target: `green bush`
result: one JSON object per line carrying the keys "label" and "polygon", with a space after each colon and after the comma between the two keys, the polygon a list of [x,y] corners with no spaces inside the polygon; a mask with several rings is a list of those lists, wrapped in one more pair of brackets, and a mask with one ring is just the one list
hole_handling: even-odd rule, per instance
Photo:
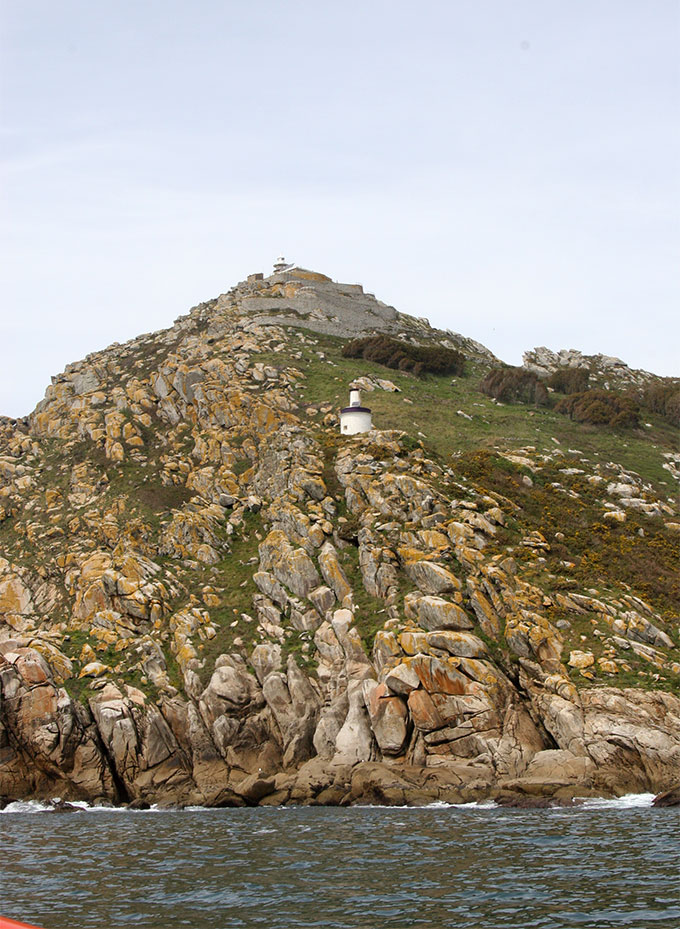
{"label": "green bush", "polygon": [[354,358],[363,358],[396,370],[405,371],[418,375],[429,373],[463,376],[465,366],[465,356],[460,352],[439,346],[418,346],[385,336],[376,336],[353,340],[344,346],[342,351],[343,357]]}
{"label": "green bush", "polygon": [[676,380],[664,380],[647,387],[641,398],[641,404],[644,408],[662,416],[675,426],[680,426],[680,383]]}
{"label": "green bush", "polygon": [[546,382],[547,386],[561,393],[569,395],[583,392],[588,389],[589,371],[585,368],[560,368],[549,377]]}
{"label": "green bush", "polygon": [[513,402],[532,403],[542,406],[550,406],[550,399],[546,386],[536,374],[523,368],[503,365],[490,370],[480,384],[480,390],[487,395],[501,402]]}
{"label": "green bush", "polygon": [[555,408],[557,412],[567,415],[574,421],[596,425],[605,425],[618,427],[639,425],[638,405],[632,398],[602,389],[592,389],[566,397],[558,402]]}

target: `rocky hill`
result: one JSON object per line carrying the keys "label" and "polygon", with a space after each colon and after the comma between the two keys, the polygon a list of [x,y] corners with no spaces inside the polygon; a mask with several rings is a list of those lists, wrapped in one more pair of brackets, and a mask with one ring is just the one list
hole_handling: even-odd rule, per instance
{"label": "rocky hill", "polygon": [[[44,399],[26,420],[0,419],[0,798],[54,797],[118,803],[244,804],[459,801],[489,796],[516,803],[672,787],[680,769],[680,519],[674,494],[680,461],[676,429],[654,414],[639,429],[617,430],[579,424],[548,408],[499,403],[478,391],[479,380],[498,359],[474,341],[396,311],[361,289],[294,266],[269,276],[254,275],[220,297],[196,306],[170,328],[90,355],[53,379]],[[347,339],[381,333],[407,344],[455,349],[466,356],[465,376],[415,375],[342,354]],[[351,383],[359,383],[373,412],[374,432],[341,437],[337,417]],[[542,349],[527,360],[544,375],[571,362]]]}
{"label": "rocky hill", "polygon": [[523,366],[544,378],[564,368],[571,369],[586,369],[589,373],[591,382],[607,389],[613,386],[620,388],[642,387],[659,380],[653,373],[638,369],[632,369],[621,359],[600,354],[590,356],[573,349],[554,352],[542,346],[523,353]]}

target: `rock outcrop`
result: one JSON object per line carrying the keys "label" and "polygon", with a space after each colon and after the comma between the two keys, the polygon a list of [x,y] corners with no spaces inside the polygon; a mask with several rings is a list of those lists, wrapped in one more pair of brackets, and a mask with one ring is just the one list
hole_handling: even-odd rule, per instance
{"label": "rock outcrop", "polygon": [[[342,439],[331,403],[305,394],[317,377],[335,388],[334,338],[374,332],[457,347],[478,365],[495,359],[480,345],[453,333],[439,333],[365,294],[358,285],[337,285],[324,276],[293,267],[265,278],[255,275],[215,300],[200,305],[168,330],[94,353],[53,379],[44,399],[26,421],[0,420],[0,798],[50,797],[133,804],[425,803],[495,797],[506,803],[673,789],[680,769],[680,700],[673,690],[680,668],[673,613],[624,583],[587,586],[572,575],[574,565],[557,536],[526,522],[522,504],[471,479],[456,459],[429,455],[422,443],[397,428]],[[542,479],[555,500],[586,501],[601,536],[633,516],[661,549],[660,526],[677,524],[676,504],[626,467],[522,447],[502,451],[503,468],[516,469],[524,488]],[[396,384],[366,373],[366,383],[401,405]],[[528,359],[543,370],[554,361],[543,352]]]}
{"label": "rock outcrop", "polygon": [[563,368],[580,368],[588,371],[593,384],[600,384],[605,387],[628,388],[645,386],[656,379],[654,374],[640,369],[632,369],[623,361],[617,357],[600,354],[586,355],[575,349],[565,349],[555,352],[541,345],[523,354],[523,366],[541,377],[546,377]]}

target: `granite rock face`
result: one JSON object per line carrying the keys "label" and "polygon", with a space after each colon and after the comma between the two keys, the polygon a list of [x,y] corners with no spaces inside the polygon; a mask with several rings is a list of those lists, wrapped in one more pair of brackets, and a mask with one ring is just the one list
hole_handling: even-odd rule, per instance
{"label": "granite rock face", "polygon": [[[680,671],[675,634],[664,617],[635,592],[592,591],[539,572],[551,542],[538,532],[528,534],[510,551],[502,532],[520,509],[511,499],[478,488],[401,431],[376,431],[341,441],[330,405],[309,406],[303,399],[305,358],[328,363],[314,333],[345,337],[377,332],[456,347],[481,364],[495,359],[483,346],[386,307],[356,285],[339,285],[316,273],[294,267],[266,278],[256,275],[177,321],[171,329],[97,352],[53,379],[45,398],[25,421],[0,419],[0,798],[59,797],[97,802],[231,805],[294,803],[420,803],[497,797],[506,802],[672,789],[680,764],[680,698],[664,690],[616,686],[632,655],[659,675]],[[603,506],[674,520],[674,508],[621,469],[615,482],[593,475]],[[600,636],[579,649],[566,645],[568,632],[587,620]],[[526,448],[507,454],[534,475],[549,460]],[[394,383],[373,377],[365,383],[400,403]],[[543,353],[531,357],[544,370],[555,360]],[[594,671],[608,675],[606,686],[594,686]]]}

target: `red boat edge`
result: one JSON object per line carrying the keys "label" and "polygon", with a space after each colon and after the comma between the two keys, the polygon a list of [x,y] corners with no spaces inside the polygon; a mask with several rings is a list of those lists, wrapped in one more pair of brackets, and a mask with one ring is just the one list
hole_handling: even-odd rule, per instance
{"label": "red boat edge", "polygon": [[33,924],[28,924],[11,919],[0,916],[0,929],[41,929]]}

